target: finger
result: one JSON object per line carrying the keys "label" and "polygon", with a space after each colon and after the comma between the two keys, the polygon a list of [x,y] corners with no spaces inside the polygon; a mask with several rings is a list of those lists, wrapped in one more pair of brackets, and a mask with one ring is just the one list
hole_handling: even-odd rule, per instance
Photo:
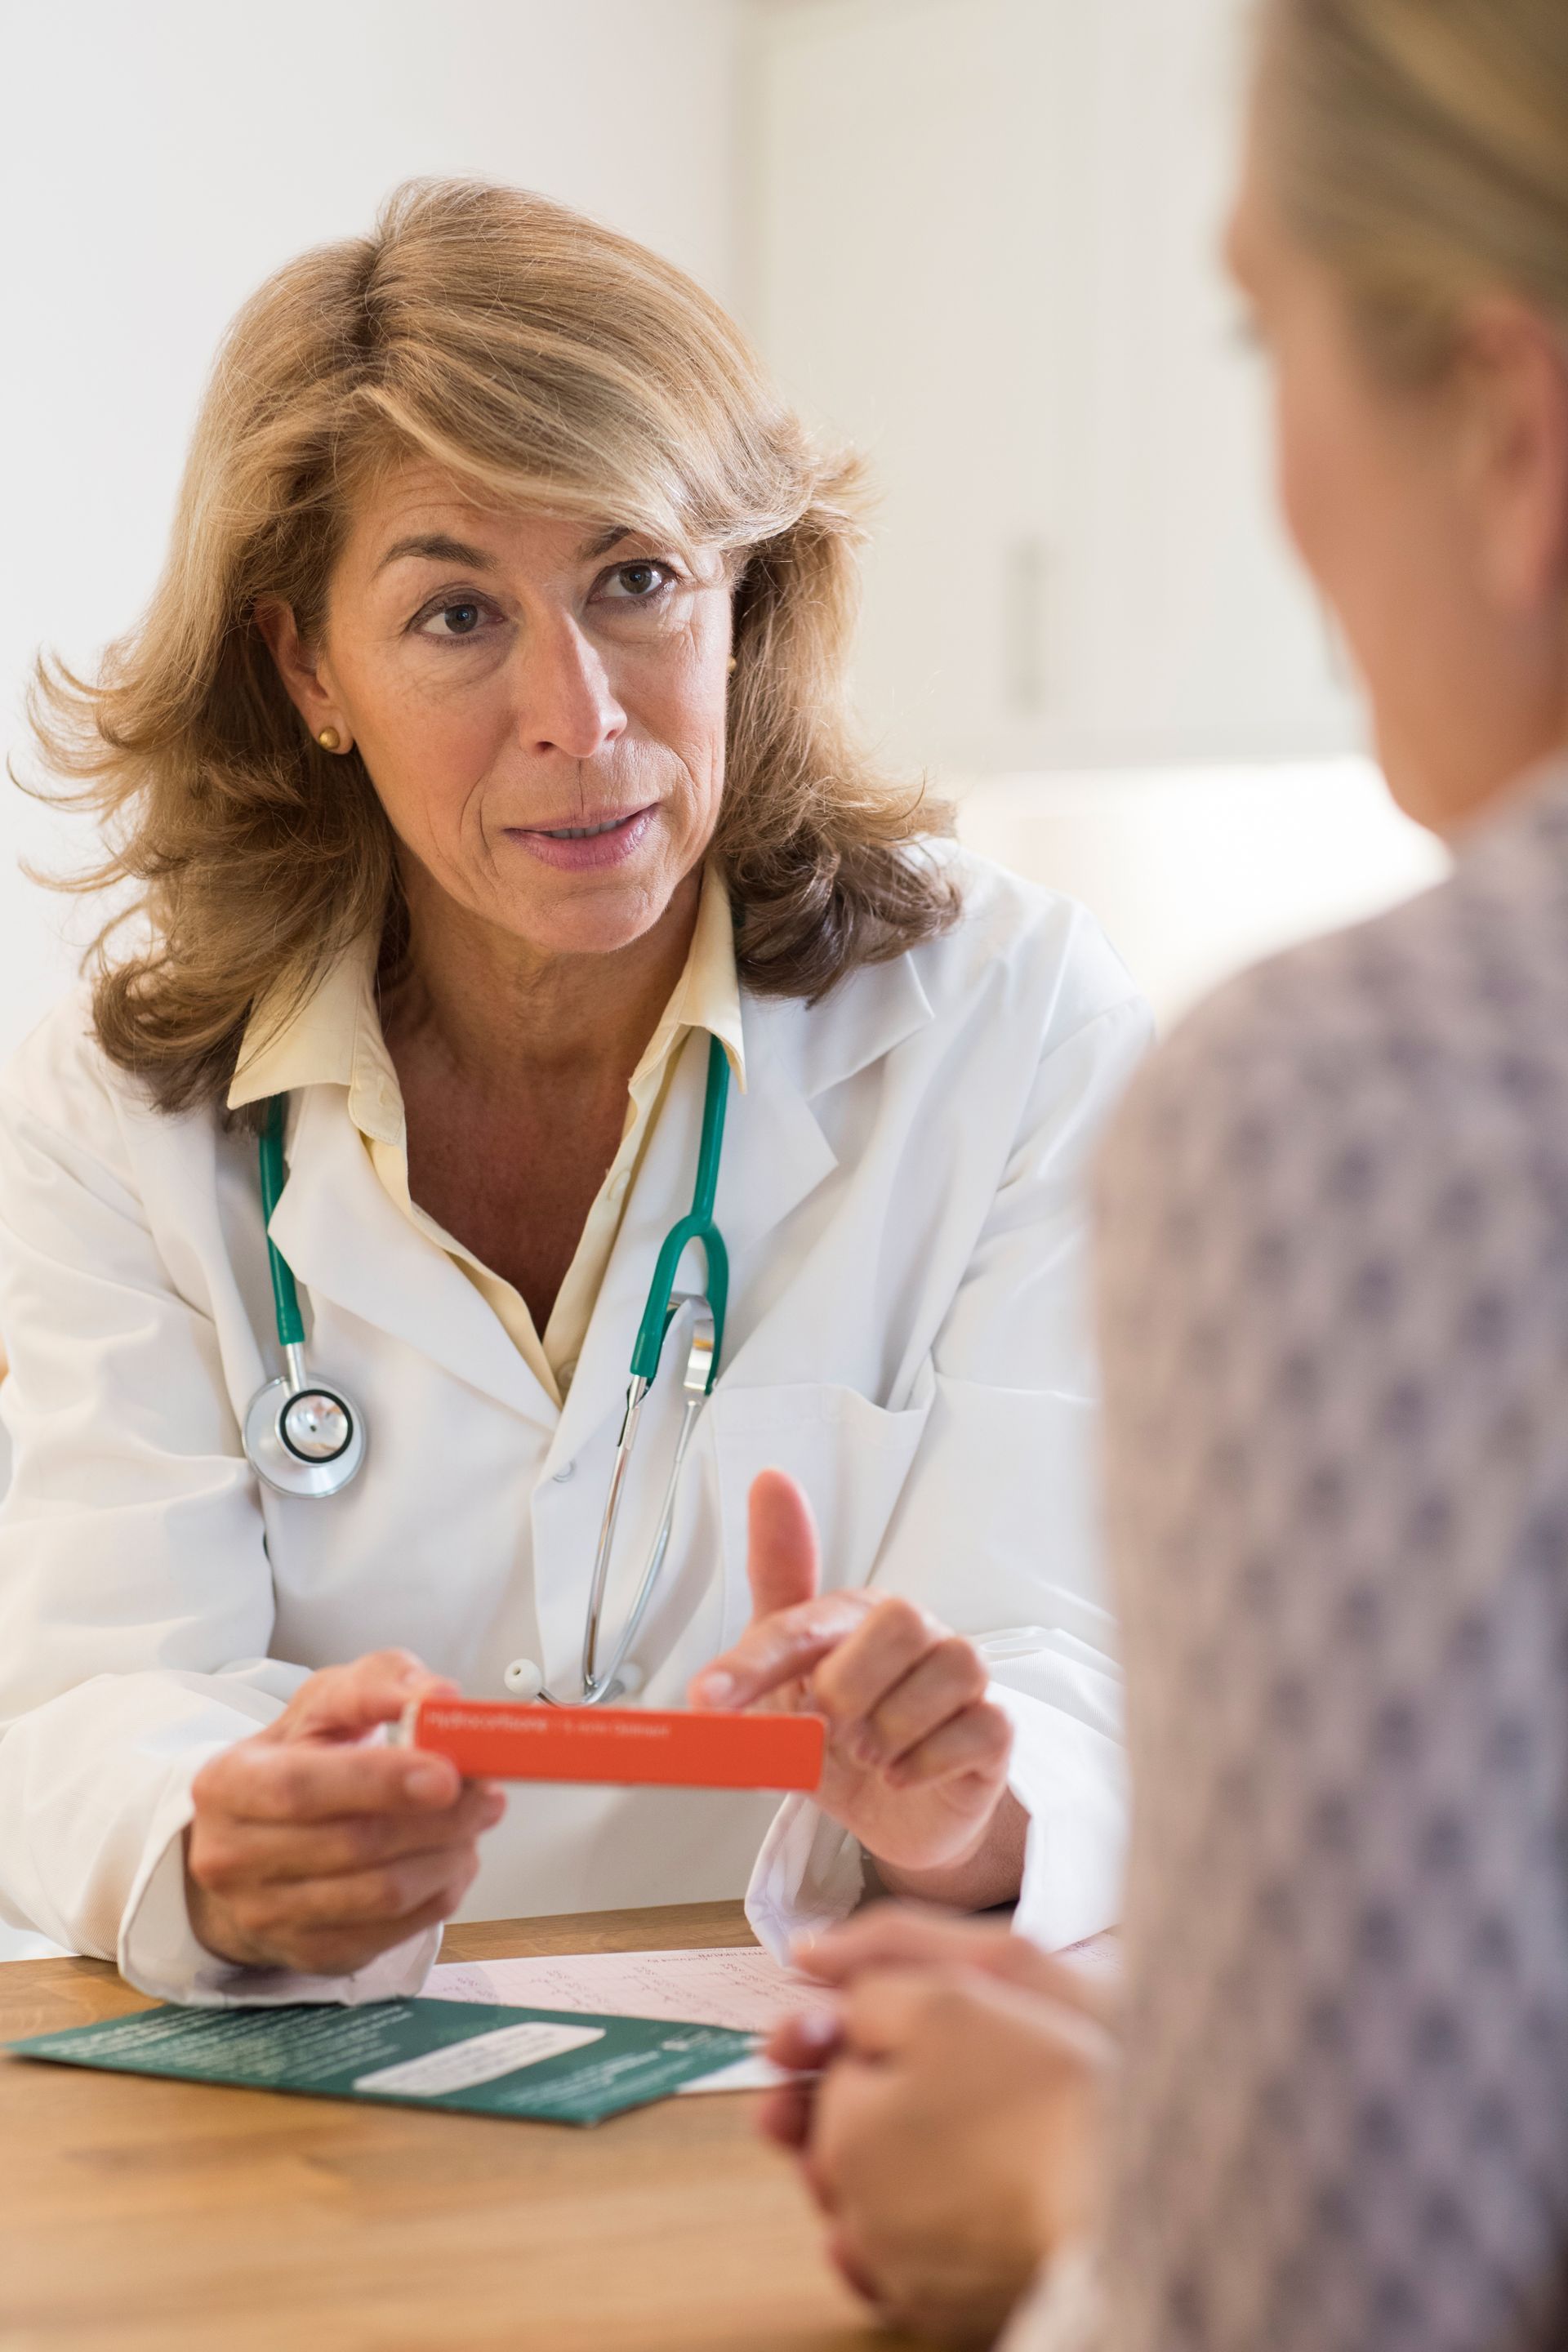
{"label": "finger", "polygon": [[900,1789],[928,1787],[974,1773],[994,1781],[1005,1774],[1013,1737],[1010,1720],[1001,1708],[987,1701],[966,1708],[887,1767],[883,1777],[890,1786]]}
{"label": "finger", "polygon": [[302,1743],[273,1744],[247,1738],[224,1752],[199,1773],[193,1790],[199,1812],[206,1805],[244,1819],[281,1822],[323,1822],[357,1814],[438,1811],[457,1803],[462,1779],[449,1759],[384,1746],[316,1747]]}
{"label": "finger", "polygon": [[836,2014],[825,2006],[795,2011],[775,2022],[765,2038],[762,2053],[775,2064],[797,2072],[816,2072],[829,2061],[841,2038]]}
{"label": "finger", "polygon": [[802,2152],[802,2172],[814,2196],[826,2213],[837,2215],[861,2187],[864,2158],[877,2151],[879,2121],[888,2106],[888,2070],[846,2052],[816,2081],[810,2120],[810,2136]]}
{"label": "finger", "polygon": [[737,1643],[694,1679],[688,1696],[695,1706],[745,1706],[808,1673],[859,1624],[874,1602],[862,1590],[832,1591],[763,1620],[754,1620]]}
{"label": "finger", "polygon": [[984,1704],[989,1680],[986,1668],[971,1643],[962,1636],[949,1635],[935,1643],[874,1708],[860,1735],[865,1760],[871,1765],[893,1764],[950,1721]]}
{"label": "finger", "polygon": [[[937,1722],[984,1689],[984,1674],[971,1646],[910,1601],[896,1595],[877,1597],[859,1627],[820,1663],[812,1678],[812,1699],[833,1724],[858,1723],[871,1717],[915,1671],[939,1654],[947,1660],[946,1673],[952,1676],[963,1657],[973,1659],[979,1683],[936,1717]],[[975,1676],[964,1668],[962,1679],[972,1686]]]}
{"label": "finger", "polygon": [[1048,1954],[1011,1927],[964,1919],[923,1905],[877,1904],[812,1942],[803,1939],[791,1952],[792,1966],[834,1988],[847,1984],[862,1974],[898,1968],[970,1969],[1083,2015],[1110,2032],[1118,2029],[1121,2002],[1120,1985],[1091,1974],[1068,1957]]}
{"label": "finger", "polygon": [[[881,1971],[868,1969],[843,1990],[840,2009],[840,2034],[845,2058],[865,2063],[893,2059],[902,2055],[928,2027],[938,2001],[965,1981],[965,1972],[950,1969],[909,1967]],[[949,2000],[950,2010],[957,2008],[957,2000]]]}
{"label": "finger", "polygon": [[386,1920],[374,1925],[294,1930],[276,1939],[271,1965],[282,1965],[308,1973],[334,1978],[351,1974],[367,1966],[373,1959],[450,1918],[466,1891],[466,1881],[444,1889],[419,1910],[400,1920]]}
{"label": "finger", "polygon": [[453,1806],[433,1813],[426,1811],[361,1814],[318,1823],[257,1822],[221,1813],[211,1819],[196,1818],[189,1848],[189,1866],[199,1884],[215,1893],[227,1893],[244,1885],[331,1878],[419,1853],[433,1853],[469,1845],[498,1822],[506,1809],[505,1796],[484,1784],[467,1784]]}
{"label": "finger", "polygon": [[883,2305],[882,2294],[868,2264],[855,2244],[847,2228],[841,2224],[830,2231],[826,2244],[826,2255],[851,2290],[874,2308],[880,2310]]}
{"label": "finger", "polygon": [[347,1665],[326,1669],[308,1678],[271,1731],[281,1741],[307,1738],[356,1738],[383,1723],[396,1720],[410,1703],[427,1696],[458,1695],[458,1686],[447,1678],[432,1675],[416,1656],[404,1650],[389,1649],[367,1654]]}
{"label": "finger", "polygon": [[232,1908],[247,1932],[258,1937],[321,1930],[337,1931],[402,1923],[442,1895],[455,1891],[458,1899],[472,1879],[471,1855],[443,1851],[409,1856],[353,1874],[323,1879],[283,1883],[257,1889],[232,1901]]}
{"label": "finger", "polygon": [[819,1589],[819,1546],[809,1503],[799,1486],[781,1470],[763,1470],[752,1482],[748,1496],[748,1574],[755,1618],[765,1618],[814,1598]]}
{"label": "finger", "polygon": [[816,2084],[814,2078],[805,2077],[772,2087],[764,2095],[756,2113],[758,2131],[790,2151],[801,2149],[809,2139]]}
{"label": "finger", "polygon": [[856,2061],[877,2069],[920,2047],[952,2054],[972,2043],[977,2027],[993,2038],[999,2031],[1012,2046],[1051,2052],[1076,2064],[1086,2054],[1103,2057],[1110,2044],[1103,2021],[1079,2000],[1065,2001],[969,1969],[905,1969],[863,1975],[843,1991],[839,2003],[844,2052],[826,2079],[834,2082]]}
{"label": "finger", "polygon": [[1083,1990],[1079,1973],[1003,1925],[965,1920],[924,1906],[887,1903],[873,1905],[849,1921],[809,1942],[804,1940],[791,1951],[792,1966],[832,1987],[849,1984],[861,1975],[898,1969],[970,1968],[1055,1998],[1068,1999]]}

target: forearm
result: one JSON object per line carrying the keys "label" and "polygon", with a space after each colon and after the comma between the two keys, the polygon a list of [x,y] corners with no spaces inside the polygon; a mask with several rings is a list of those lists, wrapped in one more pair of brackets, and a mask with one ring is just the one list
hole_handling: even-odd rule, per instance
{"label": "forearm", "polygon": [[1021,1887],[1029,1816],[1010,1788],[1006,1788],[979,1836],[967,1852],[931,1869],[903,1868],[868,1854],[879,1884],[886,1893],[974,1911],[1016,1901]]}

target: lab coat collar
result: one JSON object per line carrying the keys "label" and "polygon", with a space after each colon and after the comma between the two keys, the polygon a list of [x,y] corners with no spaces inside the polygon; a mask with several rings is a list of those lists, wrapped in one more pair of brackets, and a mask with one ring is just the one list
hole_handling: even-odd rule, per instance
{"label": "lab coat collar", "polygon": [[931,1024],[935,1015],[911,953],[881,964],[862,966],[837,985],[818,1009],[805,1009],[796,1001],[747,995],[742,1003],[748,1055],[771,1062],[782,1080],[808,1102],[849,1079]]}
{"label": "lab coat collar", "polygon": [[558,1410],[483,1297],[451,1256],[405,1217],[380,1183],[355,1126],[343,1114],[342,1097],[335,1087],[314,1083],[293,1094],[287,1181],[271,1220],[270,1234],[301,1286],[412,1347],[465,1381],[545,1428],[554,1429]]}

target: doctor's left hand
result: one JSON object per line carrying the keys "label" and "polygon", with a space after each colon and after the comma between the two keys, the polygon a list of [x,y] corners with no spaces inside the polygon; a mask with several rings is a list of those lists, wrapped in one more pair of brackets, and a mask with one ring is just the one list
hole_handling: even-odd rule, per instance
{"label": "doctor's left hand", "polygon": [[786,1475],[766,1470],[750,1491],[748,1570],[753,1601],[752,1622],[738,1643],[695,1678],[689,1697],[695,1706],[744,1708],[760,1705],[820,1714],[827,1724],[826,1758],[816,1802],[860,1840],[888,1889],[973,1908],[1011,1899],[1018,1891],[1027,1817],[1006,1787],[1012,1730],[1005,1712],[986,1698],[987,1671],[974,1646],[907,1600],[861,1588],[821,1591],[817,1538],[806,1498]]}

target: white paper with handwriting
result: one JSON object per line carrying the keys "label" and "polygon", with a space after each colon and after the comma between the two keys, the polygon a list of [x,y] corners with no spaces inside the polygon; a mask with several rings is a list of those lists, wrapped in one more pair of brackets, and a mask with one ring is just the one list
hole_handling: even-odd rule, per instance
{"label": "white paper with handwriting", "polygon": [[[437,1965],[423,1987],[425,1997],[712,2025],[763,2033],[781,2017],[809,2003],[811,1988],[755,1947],[531,1957]],[[777,2071],[761,2058],[751,2058],[681,2086],[687,2092],[757,2089],[780,2080]]]}
{"label": "white paper with handwriting", "polygon": [[[426,1997],[710,2025],[762,2033],[785,2014],[809,2005],[817,1990],[754,1947],[527,1957],[437,1965],[423,1988]],[[783,2079],[765,2060],[752,2057],[680,2086],[683,2093],[758,2089]],[[1119,1939],[1114,1932],[1094,1938],[1061,1956],[1103,1979],[1120,1974]]]}

